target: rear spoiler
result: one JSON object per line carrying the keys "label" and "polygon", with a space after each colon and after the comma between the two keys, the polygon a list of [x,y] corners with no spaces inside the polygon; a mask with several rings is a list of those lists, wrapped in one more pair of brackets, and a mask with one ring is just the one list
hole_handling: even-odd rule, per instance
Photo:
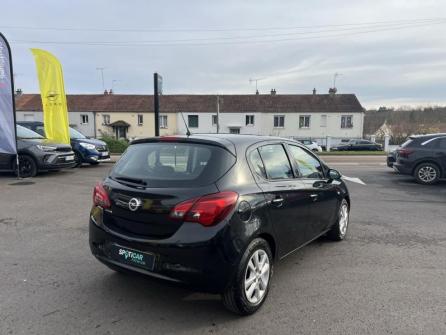
{"label": "rear spoiler", "polygon": [[130,145],[145,143],[163,143],[167,142],[188,143],[203,144],[217,146],[222,148],[226,150],[235,156],[236,156],[236,152],[235,147],[233,143],[225,140],[227,142],[227,146],[223,143],[209,139],[189,137],[179,136],[162,136],[158,137],[154,137],[139,139],[134,140],[130,142]]}

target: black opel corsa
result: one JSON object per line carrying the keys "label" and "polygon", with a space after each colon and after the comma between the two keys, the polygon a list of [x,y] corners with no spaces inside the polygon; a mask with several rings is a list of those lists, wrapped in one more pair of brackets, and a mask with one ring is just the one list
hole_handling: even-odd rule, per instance
{"label": "black opel corsa", "polygon": [[245,315],[254,313],[266,299],[270,285],[274,263],[324,234],[335,241],[345,239],[349,220],[350,200],[348,191],[338,172],[329,168],[311,152],[297,142],[286,139],[251,135],[205,134],[200,135],[151,138],[133,141],[105,180],[95,186],[90,221],[90,248],[95,257],[115,271],[124,272],[136,272],[186,285],[197,290],[222,294],[224,306],[237,313]]}

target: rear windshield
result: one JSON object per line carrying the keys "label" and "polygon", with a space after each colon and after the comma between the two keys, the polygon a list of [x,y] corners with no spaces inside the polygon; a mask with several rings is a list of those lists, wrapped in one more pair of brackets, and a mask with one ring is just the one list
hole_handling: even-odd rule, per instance
{"label": "rear windshield", "polygon": [[111,177],[117,181],[122,180],[142,182],[148,187],[182,187],[203,186],[213,183],[229,170],[236,160],[234,156],[226,150],[216,146],[191,143],[142,143],[131,145],[124,154],[112,170]]}
{"label": "rear windshield", "polygon": [[411,146],[411,145],[413,142],[413,140],[411,139],[409,139],[405,141],[401,146],[402,148]]}

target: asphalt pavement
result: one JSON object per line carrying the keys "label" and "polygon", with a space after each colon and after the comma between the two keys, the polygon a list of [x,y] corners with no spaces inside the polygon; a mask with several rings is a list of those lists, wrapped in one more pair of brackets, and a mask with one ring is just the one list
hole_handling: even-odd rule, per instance
{"label": "asphalt pavement", "polygon": [[105,175],[111,164],[44,174],[25,182],[18,183],[11,175],[0,174],[0,334],[273,334],[446,334],[446,182],[433,186],[419,186],[409,177],[398,175],[383,164],[385,157],[355,158],[327,157],[323,159],[346,176],[360,178],[366,185],[348,182],[352,200],[351,220],[347,239],[341,243],[320,239],[276,264],[271,291],[262,309],[253,316],[241,318],[226,311],[221,305],[219,296],[196,293],[141,277],[116,274],[95,260],[88,248],[88,216],[94,184]]}

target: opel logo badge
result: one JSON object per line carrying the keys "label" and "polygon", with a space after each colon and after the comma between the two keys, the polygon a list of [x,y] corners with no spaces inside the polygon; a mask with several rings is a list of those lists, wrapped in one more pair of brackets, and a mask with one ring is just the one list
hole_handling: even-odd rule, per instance
{"label": "opel logo badge", "polygon": [[138,210],[139,207],[141,207],[142,203],[141,199],[137,198],[133,198],[129,200],[128,206],[129,210],[134,211]]}
{"label": "opel logo badge", "polygon": [[58,93],[57,93],[53,91],[49,91],[47,94],[47,96],[46,96],[48,100],[53,102],[53,101],[57,100],[58,96]]}

